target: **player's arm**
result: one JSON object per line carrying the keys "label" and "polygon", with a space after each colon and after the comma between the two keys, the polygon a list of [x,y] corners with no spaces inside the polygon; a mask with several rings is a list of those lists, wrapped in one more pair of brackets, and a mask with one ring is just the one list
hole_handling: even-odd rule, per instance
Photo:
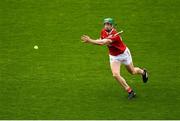
{"label": "player's arm", "polygon": [[80,38],[84,41],[82,42],[89,43],[97,45],[107,45],[111,43],[113,41],[110,39],[100,39],[94,40],[89,37],[90,36],[84,35]]}

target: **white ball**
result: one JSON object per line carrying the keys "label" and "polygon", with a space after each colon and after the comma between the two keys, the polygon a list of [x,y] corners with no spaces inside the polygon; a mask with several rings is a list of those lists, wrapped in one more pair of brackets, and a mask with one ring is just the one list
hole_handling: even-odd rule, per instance
{"label": "white ball", "polygon": [[36,45],[35,44],[34,49],[38,49],[38,46]]}

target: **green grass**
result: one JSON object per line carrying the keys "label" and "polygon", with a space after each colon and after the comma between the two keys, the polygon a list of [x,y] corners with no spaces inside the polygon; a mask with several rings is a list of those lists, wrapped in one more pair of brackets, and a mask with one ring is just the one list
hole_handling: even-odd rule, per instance
{"label": "green grass", "polygon": [[[180,34],[180,0],[117,0],[111,1],[105,0],[98,0],[94,1],[88,0],[84,0],[80,1],[76,0],[1,0],[0,3],[0,94],[0,119],[180,119],[180,64],[180,51],[179,46]],[[87,34],[94,38],[98,38],[102,25],[102,20],[106,17],[113,17],[118,24],[117,30],[121,29],[125,31],[123,35],[124,41],[130,49],[134,60],[134,64],[148,69],[150,73],[150,78],[148,84],[143,84],[140,77],[129,75],[123,66],[121,73],[137,93],[137,98],[131,101],[127,100],[127,94],[119,86],[112,76],[110,71],[107,51],[106,47],[88,45],[82,44],[79,37],[83,34]],[[33,49],[33,45],[39,45],[38,51]]]}

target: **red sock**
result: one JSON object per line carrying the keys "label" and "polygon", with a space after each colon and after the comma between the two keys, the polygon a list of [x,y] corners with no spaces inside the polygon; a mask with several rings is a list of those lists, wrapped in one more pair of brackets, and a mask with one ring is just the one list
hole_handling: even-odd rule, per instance
{"label": "red sock", "polygon": [[128,94],[129,93],[133,90],[129,87],[128,89],[127,89]]}

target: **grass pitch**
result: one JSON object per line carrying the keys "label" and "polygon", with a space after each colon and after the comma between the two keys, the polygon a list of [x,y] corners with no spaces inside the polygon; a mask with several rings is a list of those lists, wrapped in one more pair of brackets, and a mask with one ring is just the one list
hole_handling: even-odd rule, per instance
{"label": "grass pitch", "polygon": [[[76,0],[1,0],[0,3],[0,94],[0,119],[180,119],[180,64],[180,51],[179,46],[180,34],[180,0],[113,0],[115,1],[99,0],[94,1],[88,0],[84,0],[80,1]],[[137,93],[137,98],[131,101],[127,100],[127,95],[113,78],[110,71],[108,55],[106,47],[81,44],[80,37],[83,34],[87,34],[94,38],[99,38],[100,31],[102,27],[102,20],[106,17],[113,17],[116,21],[118,30],[124,30],[123,39],[126,44],[130,49],[133,57],[134,65],[147,68],[150,74],[149,83],[143,84],[139,76],[131,76],[122,66],[121,73]],[[33,45],[38,45],[39,49],[35,50]]]}

